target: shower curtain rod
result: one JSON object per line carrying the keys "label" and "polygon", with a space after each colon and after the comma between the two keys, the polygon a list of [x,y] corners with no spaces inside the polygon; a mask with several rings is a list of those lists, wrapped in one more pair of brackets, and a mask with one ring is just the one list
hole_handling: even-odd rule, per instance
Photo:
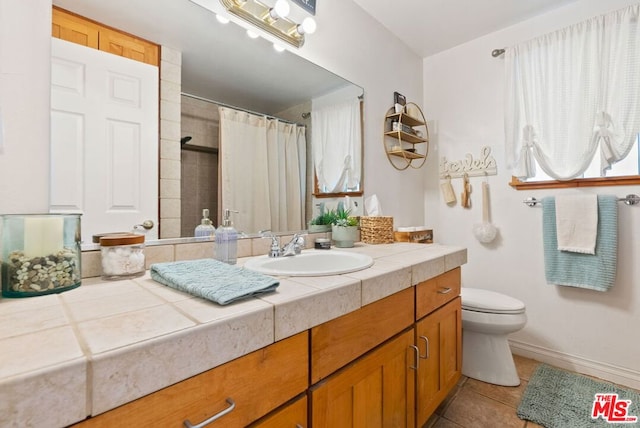
{"label": "shower curtain rod", "polygon": [[252,114],[266,117],[270,119],[276,119],[282,122],[299,126],[306,127],[306,125],[297,123],[270,115],[264,113],[252,111],[244,108],[239,107],[224,103],[214,100],[191,94],[183,92],[181,92],[181,95],[191,98],[225,107],[230,108]]}
{"label": "shower curtain rod", "polygon": [[[629,194],[622,198],[617,198],[618,202],[623,202],[627,205],[631,206],[632,205],[636,205],[640,204],[640,196],[633,194]],[[534,197],[530,197],[522,201],[522,202],[530,207],[541,206],[542,202]]]}
{"label": "shower curtain rod", "polygon": [[504,54],[505,53],[505,49],[503,48],[497,48],[499,49],[494,49],[491,53],[492,57],[496,58]]}

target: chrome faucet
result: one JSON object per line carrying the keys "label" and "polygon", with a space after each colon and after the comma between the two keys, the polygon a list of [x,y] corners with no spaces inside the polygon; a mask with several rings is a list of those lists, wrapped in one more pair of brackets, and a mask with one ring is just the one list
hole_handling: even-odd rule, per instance
{"label": "chrome faucet", "polygon": [[258,232],[262,238],[269,238],[272,240],[269,253],[269,257],[280,257],[299,255],[305,246],[304,236],[308,233],[304,232],[295,233],[291,241],[281,248],[280,247],[280,243],[278,237],[273,234],[270,230],[262,230]]}
{"label": "chrome faucet", "polygon": [[295,233],[293,237],[290,242],[283,247],[281,251],[281,256],[292,256],[300,254],[302,250],[305,246],[305,241],[304,236],[307,234],[304,232],[298,232],[300,233]]}

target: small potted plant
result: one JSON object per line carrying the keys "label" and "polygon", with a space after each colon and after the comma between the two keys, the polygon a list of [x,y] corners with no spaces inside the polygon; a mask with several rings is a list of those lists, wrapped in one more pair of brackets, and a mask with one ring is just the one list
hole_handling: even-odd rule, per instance
{"label": "small potted plant", "polygon": [[340,207],[335,212],[335,217],[332,224],[332,239],[336,247],[343,248],[349,248],[354,246],[354,242],[358,239],[358,219],[350,215],[351,210]]}
{"label": "small potted plant", "polygon": [[335,212],[331,210],[323,212],[316,217],[311,220],[308,227],[308,233],[316,233],[327,232],[331,231],[331,226],[333,223],[335,216]]}

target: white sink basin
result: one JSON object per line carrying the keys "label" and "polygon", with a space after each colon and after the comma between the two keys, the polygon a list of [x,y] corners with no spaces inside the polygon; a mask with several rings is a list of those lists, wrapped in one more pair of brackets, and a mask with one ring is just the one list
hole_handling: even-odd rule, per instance
{"label": "white sink basin", "polygon": [[357,271],[368,268],[373,265],[373,260],[370,256],[362,254],[342,251],[330,250],[307,250],[296,256],[272,258],[265,256],[261,256],[250,259],[244,264],[245,268],[265,274],[269,275],[290,276],[316,276],[335,275]]}

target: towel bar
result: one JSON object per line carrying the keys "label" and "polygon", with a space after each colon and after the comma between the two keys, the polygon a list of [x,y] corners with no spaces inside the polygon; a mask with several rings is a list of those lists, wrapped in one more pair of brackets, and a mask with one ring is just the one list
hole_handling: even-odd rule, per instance
{"label": "towel bar", "polygon": [[[627,205],[631,206],[632,205],[636,205],[640,204],[640,196],[633,194],[629,194],[622,198],[618,198],[618,202],[623,202]],[[541,206],[543,202],[533,197],[531,197],[521,201],[525,204],[530,207]]]}

